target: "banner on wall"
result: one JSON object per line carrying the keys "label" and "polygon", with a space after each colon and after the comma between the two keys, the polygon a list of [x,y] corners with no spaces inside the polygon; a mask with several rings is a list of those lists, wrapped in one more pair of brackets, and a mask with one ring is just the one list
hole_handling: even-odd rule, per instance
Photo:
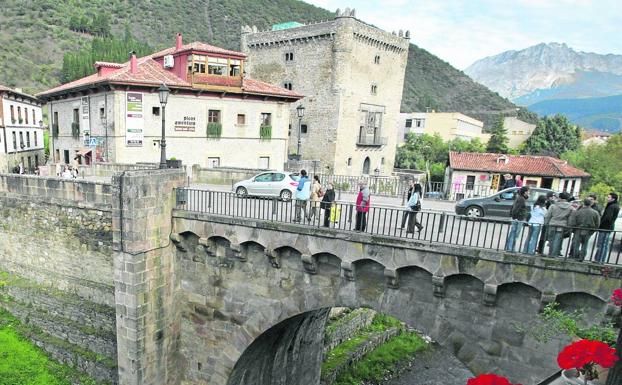
{"label": "banner on wall", "polygon": [[90,122],[89,97],[82,97],[81,100],[80,112],[81,116],[81,120],[80,125],[83,135],[90,135]]}
{"label": "banner on wall", "polygon": [[127,92],[126,95],[126,118],[125,122],[126,128],[126,146],[131,147],[142,147],[144,139],[144,123],[143,100],[143,93]]}

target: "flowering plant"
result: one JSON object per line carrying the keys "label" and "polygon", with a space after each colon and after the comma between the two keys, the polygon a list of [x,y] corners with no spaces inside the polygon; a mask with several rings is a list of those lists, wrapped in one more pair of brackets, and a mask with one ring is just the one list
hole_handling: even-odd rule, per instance
{"label": "flowering plant", "polygon": [[575,369],[580,373],[584,375],[586,380],[593,380],[598,378],[598,373],[594,365],[599,365],[604,368],[609,368],[613,366],[618,359],[615,348],[611,348],[605,343],[598,341],[584,340],[580,340],[565,347],[559,354],[557,359],[560,369]]}
{"label": "flowering plant", "polygon": [[622,289],[620,288],[616,289],[615,289],[612,294],[611,299],[614,304],[614,305],[622,307]]}
{"label": "flowering plant", "polygon": [[[507,378],[493,374],[483,374],[473,378],[467,380],[467,385],[512,385]],[[514,384],[517,385],[522,385],[520,384]]]}

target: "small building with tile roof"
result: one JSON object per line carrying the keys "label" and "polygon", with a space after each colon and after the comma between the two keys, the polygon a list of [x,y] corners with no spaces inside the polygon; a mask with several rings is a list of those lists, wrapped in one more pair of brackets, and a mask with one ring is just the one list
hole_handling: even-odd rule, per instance
{"label": "small building with tile roof", "polygon": [[0,173],[12,172],[22,164],[21,171],[25,173],[34,173],[38,166],[45,162],[44,153],[43,127],[41,103],[36,97],[25,93],[18,89],[13,89],[0,84]]}
{"label": "small building with tile roof", "polygon": [[[219,166],[281,169],[286,161],[289,119],[289,104],[303,97],[297,92],[245,77],[244,72],[245,54],[197,42],[183,45],[182,36],[178,33],[175,46],[140,58],[132,55],[126,63],[94,62],[96,73],[50,89],[36,95],[47,103],[52,129],[51,151],[55,162],[72,163],[76,158],[80,163],[101,162],[134,163],[139,162],[159,163],[162,119],[166,120],[166,157],[180,160],[189,167],[195,164],[205,167]],[[160,107],[158,89],[163,83],[171,90],[164,110]]]}
{"label": "small building with tile roof", "polygon": [[590,177],[587,172],[569,165],[566,161],[548,156],[514,155],[487,153],[478,153],[456,152],[450,151],[449,160],[445,175],[445,191],[448,196],[457,200],[470,197],[491,195],[500,189],[504,180],[503,176],[509,174],[514,178],[519,175],[526,186],[551,189],[558,192],[565,191],[576,197],[579,193],[582,181]]}

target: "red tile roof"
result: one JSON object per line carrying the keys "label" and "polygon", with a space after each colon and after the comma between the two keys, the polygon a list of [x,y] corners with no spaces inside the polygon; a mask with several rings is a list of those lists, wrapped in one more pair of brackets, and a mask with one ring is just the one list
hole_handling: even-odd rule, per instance
{"label": "red tile roof", "polygon": [[236,51],[229,50],[207,44],[200,42],[193,42],[188,44],[182,45],[178,51],[175,47],[171,47],[152,54],[148,56],[155,58],[161,57],[170,54],[191,50],[230,56],[246,57],[246,54]]}
{"label": "red tile roof", "polygon": [[302,98],[305,96],[296,92],[261,81],[247,78],[243,80],[243,85],[242,89],[248,93],[263,95],[275,95],[291,97],[298,98]]}
{"label": "red tile roof", "polygon": [[566,161],[547,156],[511,155],[507,155],[487,153],[468,153],[450,152],[449,157],[450,167],[455,170],[482,171],[496,173],[506,173],[524,175],[564,177],[588,177],[591,175],[584,171],[568,165]]}

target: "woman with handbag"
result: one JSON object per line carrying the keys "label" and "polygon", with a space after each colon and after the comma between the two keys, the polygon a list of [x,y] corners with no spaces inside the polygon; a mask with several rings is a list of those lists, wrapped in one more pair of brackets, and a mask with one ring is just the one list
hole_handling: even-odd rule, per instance
{"label": "woman with handbag", "polygon": [[417,232],[420,232],[424,227],[418,222],[417,217],[417,212],[421,211],[421,207],[422,187],[418,182],[414,187],[413,192],[407,204],[405,215],[408,214],[408,221],[407,234],[414,233],[415,225],[417,228]]}
{"label": "woman with handbag", "polygon": [[324,211],[324,227],[329,227],[330,222],[331,212],[332,205],[335,199],[335,193],[334,188],[332,183],[328,183],[327,188],[323,196],[320,206]]}

